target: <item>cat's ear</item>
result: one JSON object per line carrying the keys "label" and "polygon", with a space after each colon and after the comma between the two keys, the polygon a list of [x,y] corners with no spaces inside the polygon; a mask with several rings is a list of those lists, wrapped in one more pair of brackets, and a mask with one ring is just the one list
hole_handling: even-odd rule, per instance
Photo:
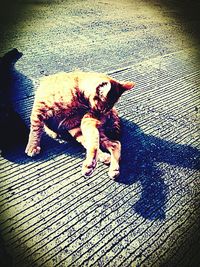
{"label": "cat's ear", "polygon": [[121,84],[124,90],[126,91],[132,89],[134,86],[135,88],[135,83],[133,82],[128,81],[126,82],[121,82]]}
{"label": "cat's ear", "polygon": [[106,97],[111,88],[111,83],[109,82],[105,82],[101,83],[98,87],[99,95],[101,98],[101,96]]}

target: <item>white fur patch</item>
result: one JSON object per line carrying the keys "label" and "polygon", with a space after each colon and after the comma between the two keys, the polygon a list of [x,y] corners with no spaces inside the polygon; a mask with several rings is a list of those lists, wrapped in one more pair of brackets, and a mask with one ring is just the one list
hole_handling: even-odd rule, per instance
{"label": "white fur patch", "polygon": [[106,97],[111,88],[111,83],[109,82],[105,82],[104,84],[103,82],[101,86],[100,84],[99,91],[99,95],[105,97]]}

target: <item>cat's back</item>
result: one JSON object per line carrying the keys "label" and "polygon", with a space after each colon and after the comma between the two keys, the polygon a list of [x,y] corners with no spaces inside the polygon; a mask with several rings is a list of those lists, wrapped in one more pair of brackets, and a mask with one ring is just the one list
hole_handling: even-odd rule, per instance
{"label": "cat's back", "polygon": [[72,100],[76,94],[77,90],[83,92],[88,95],[94,90],[95,90],[98,85],[103,81],[108,80],[108,78],[105,74],[92,72],[72,71],[74,72],[61,72],[40,78],[39,85],[39,86],[36,92],[36,98],[45,99],[50,98],[48,99],[53,98],[57,99],[57,101],[65,95],[65,99],[68,98],[68,101]]}
{"label": "cat's back", "polygon": [[40,78],[38,90],[36,90],[40,92],[37,92],[43,94],[47,95],[53,93],[66,93],[66,91],[69,91],[75,87],[75,77],[74,73],[59,72],[59,73],[54,74]]}

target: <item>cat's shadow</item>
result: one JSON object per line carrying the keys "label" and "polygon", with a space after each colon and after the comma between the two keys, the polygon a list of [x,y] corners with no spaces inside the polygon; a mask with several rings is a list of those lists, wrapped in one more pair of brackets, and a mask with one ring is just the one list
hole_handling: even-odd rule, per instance
{"label": "cat's shadow", "polygon": [[[15,63],[22,57],[22,53],[15,48],[8,52],[2,57],[0,59],[0,123],[1,127],[0,134],[0,147],[1,153],[4,157],[9,156],[9,151],[12,151],[17,148],[24,145],[28,138],[28,129],[25,124],[18,112],[16,110],[16,106],[14,103],[24,96],[22,96],[22,91],[27,97],[27,93],[33,92],[33,84],[31,80],[27,77],[19,72],[15,68]],[[20,104],[17,105],[20,106]]]}
{"label": "cat's shadow", "polygon": [[[168,192],[168,188],[163,177],[163,172],[158,165],[160,163],[164,163],[179,167],[182,167],[196,170],[199,169],[199,159],[200,153],[197,149],[187,145],[181,145],[171,142],[146,134],[135,124],[125,119],[122,119],[122,148],[121,171],[120,177],[116,181],[116,182],[129,185],[139,182],[141,185],[141,193],[140,198],[133,207],[136,213],[140,214],[141,216],[150,220],[159,219],[165,219],[165,208]],[[68,144],[60,144],[52,139],[47,137],[42,140],[42,144],[43,152],[35,158],[29,158],[24,152],[25,146],[28,139],[27,130],[18,114],[17,115],[20,122],[18,130],[21,134],[20,143],[19,140],[7,148],[5,145],[1,155],[8,160],[20,164],[25,164],[30,162],[43,161],[57,155],[59,151],[63,152],[74,157],[82,157],[83,148],[76,142],[74,142],[70,138]],[[33,86],[28,78],[15,70],[9,72],[9,78],[16,82],[11,84],[11,85],[20,95],[20,89],[26,92],[27,81],[29,83],[28,92],[29,94],[31,86],[33,91]],[[3,144],[10,144],[9,140],[15,133],[15,132],[11,125],[16,124],[16,117],[10,116],[8,125],[10,126],[10,134],[8,130],[8,134],[3,137],[7,140]],[[13,88],[10,88],[12,93]]]}
{"label": "cat's shadow", "polygon": [[165,209],[168,193],[168,187],[166,181],[163,179],[165,170],[167,164],[173,166],[170,170],[170,175],[178,177],[177,173],[178,169],[174,169],[173,167],[179,167],[196,170],[200,170],[200,151],[192,146],[186,145],[182,145],[161,139],[151,135],[146,134],[135,124],[124,119],[122,121],[123,129],[122,144],[121,174],[117,181],[124,184],[130,185],[136,182],[141,183],[142,190],[140,198],[134,206],[134,210],[143,217],[151,220],[158,219],[165,219]]}

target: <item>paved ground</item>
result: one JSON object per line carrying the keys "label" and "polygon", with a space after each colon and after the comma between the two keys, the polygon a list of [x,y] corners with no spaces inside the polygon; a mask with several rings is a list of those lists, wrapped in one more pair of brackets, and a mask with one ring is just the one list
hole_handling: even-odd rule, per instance
{"label": "paved ground", "polygon": [[[87,179],[81,176],[81,166],[84,156],[84,150],[78,145],[72,142],[60,144],[44,136],[42,154],[34,159],[28,159],[24,153],[24,145],[12,146],[8,149],[4,149],[20,131],[18,124],[12,123],[12,129],[7,133],[1,158],[0,208],[1,214],[0,228],[1,232],[0,254],[2,266],[54,266],[125,266],[171,266],[200,267],[199,254],[199,159],[199,103],[200,75],[197,33],[199,21],[197,16],[193,17],[189,7],[187,16],[171,2],[167,2],[163,5],[159,2],[102,0],[56,1],[36,1],[30,1],[17,11],[7,32],[4,32],[1,56],[15,46],[24,55],[15,63],[16,70],[11,73],[8,83],[6,74],[2,84],[11,89],[12,102],[22,121],[28,126],[35,88],[39,77],[63,70],[68,71],[76,69],[100,71],[105,72],[120,80],[134,80],[137,84],[135,89],[126,93],[117,105],[123,123],[121,177],[116,181],[109,180],[106,167],[100,164],[94,175]],[[21,20],[16,14],[21,14]]]}

